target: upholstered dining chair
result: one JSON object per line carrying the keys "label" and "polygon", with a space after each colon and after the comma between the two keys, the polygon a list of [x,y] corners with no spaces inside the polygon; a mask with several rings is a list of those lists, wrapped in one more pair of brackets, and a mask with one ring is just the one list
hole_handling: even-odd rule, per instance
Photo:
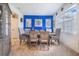
{"label": "upholstered dining chair", "polygon": [[57,41],[59,45],[60,43],[59,39],[60,41],[60,37],[61,29],[59,28],[57,28],[55,32],[51,37],[51,43],[53,39],[56,43]]}
{"label": "upholstered dining chair", "polygon": [[23,41],[24,43],[26,39],[26,35],[25,34],[21,34],[19,29],[18,28],[19,34],[20,45],[21,45]]}
{"label": "upholstered dining chair", "polygon": [[49,33],[44,31],[41,31],[40,34],[40,40],[39,38],[40,45],[45,44],[47,44],[47,48],[49,49]]}
{"label": "upholstered dining chair", "polygon": [[31,31],[29,35],[30,36],[30,40],[29,41],[30,45],[38,45],[38,36],[37,38],[38,32],[34,31]]}

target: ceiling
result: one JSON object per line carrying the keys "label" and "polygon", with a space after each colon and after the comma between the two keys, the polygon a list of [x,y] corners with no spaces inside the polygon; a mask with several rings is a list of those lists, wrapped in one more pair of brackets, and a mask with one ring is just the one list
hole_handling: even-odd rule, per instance
{"label": "ceiling", "polygon": [[10,5],[15,8],[24,15],[52,15],[64,4],[60,3],[11,3],[8,5]]}

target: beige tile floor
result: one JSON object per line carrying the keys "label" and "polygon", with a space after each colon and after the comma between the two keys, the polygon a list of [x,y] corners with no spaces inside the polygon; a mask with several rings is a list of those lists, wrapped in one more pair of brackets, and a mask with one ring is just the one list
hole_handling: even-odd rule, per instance
{"label": "beige tile floor", "polygon": [[79,54],[77,54],[63,45],[64,44],[56,45],[52,45],[48,48],[50,49],[48,51],[46,47],[41,47],[41,48],[40,50],[40,46],[36,47],[34,46],[31,48],[28,47],[27,44],[22,44],[20,47],[19,42],[19,40],[17,39],[12,39],[11,46],[11,51],[9,55],[12,56],[75,56]]}

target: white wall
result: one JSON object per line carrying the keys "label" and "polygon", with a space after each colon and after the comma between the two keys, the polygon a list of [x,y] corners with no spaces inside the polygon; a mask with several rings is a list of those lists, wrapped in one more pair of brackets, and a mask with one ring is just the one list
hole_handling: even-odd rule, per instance
{"label": "white wall", "polygon": [[[62,30],[61,34],[61,38],[60,41],[62,42],[70,48],[79,53],[79,4],[77,4],[77,15],[75,15],[76,17],[74,25],[75,27],[75,34],[73,31],[73,34],[64,32]],[[59,18],[63,15],[65,10],[66,10],[74,4],[65,4],[61,7],[64,7],[64,11],[62,13],[59,8],[58,13],[58,15],[56,15],[58,16],[54,15],[55,25],[55,29],[58,28],[56,27],[60,25],[57,25],[57,22],[61,20]]]}
{"label": "white wall", "polygon": [[11,11],[16,13],[18,16],[18,25],[20,28],[20,19],[23,18],[23,13],[18,10],[20,9],[18,9],[11,4],[9,4]]}

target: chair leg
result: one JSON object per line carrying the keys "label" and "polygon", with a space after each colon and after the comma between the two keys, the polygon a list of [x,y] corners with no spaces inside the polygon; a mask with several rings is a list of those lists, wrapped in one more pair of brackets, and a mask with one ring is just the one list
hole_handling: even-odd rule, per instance
{"label": "chair leg", "polygon": [[50,43],[52,44],[52,38]]}
{"label": "chair leg", "polygon": [[48,41],[47,45],[48,51],[49,49],[49,43]]}
{"label": "chair leg", "polygon": [[22,42],[22,41],[21,39],[20,42],[20,46]]}
{"label": "chair leg", "polygon": [[40,47],[40,51],[41,49],[41,42],[39,43]]}
{"label": "chair leg", "polygon": [[31,48],[31,40],[29,43],[29,48]]}
{"label": "chair leg", "polygon": [[51,40],[51,44],[54,44],[54,42],[52,42],[53,41],[57,41],[53,39],[51,39]]}
{"label": "chair leg", "polygon": [[23,39],[24,44],[25,43],[25,39]]}
{"label": "chair leg", "polygon": [[36,43],[36,47],[38,44],[38,40]]}
{"label": "chair leg", "polygon": [[29,41],[28,46],[30,50],[30,47],[31,43]]}
{"label": "chair leg", "polygon": [[50,47],[50,41],[49,39],[48,44]]}
{"label": "chair leg", "polygon": [[41,43],[41,41],[39,45],[40,45],[40,49],[41,51],[41,46],[44,44],[46,44],[47,48],[48,51],[49,49],[49,42],[45,43]]}
{"label": "chair leg", "polygon": [[58,43],[60,46],[60,41],[58,39]]}

